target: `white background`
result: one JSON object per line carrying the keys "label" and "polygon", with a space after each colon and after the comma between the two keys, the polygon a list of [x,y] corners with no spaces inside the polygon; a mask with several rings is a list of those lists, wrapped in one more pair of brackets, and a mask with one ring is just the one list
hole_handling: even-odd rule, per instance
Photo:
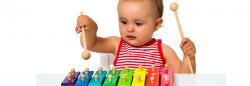
{"label": "white background", "polygon": [[[0,0],[0,74],[1,86],[7,85],[32,86],[36,86],[36,75],[40,73],[64,73],[68,72],[70,68],[74,67],[78,70],[82,70],[85,66],[95,69],[99,66],[99,54],[93,52],[91,59],[87,61],[82,60],[80,55],[83,49],[80,45],[79,40],[79,34],[75,34],[74,28],[76,24],[76,20],[80,10],[82,10],[96,21],[99,26],[98,35],[99,36],[105,37],[113,35],[119,36],[118,25],[118,18],[116,8],[118,0]],[[250,9],[249,0],[178,0],[179,6],[178,12],[183,31],[185,36],[193,40],[197,49],[196,59],[197,63],[197,73],[207,73],[226,74],[227,82],[227,86],[245,86],[249,85],[250,69],[249,55],[250,43],[249,36],[250,38]],[[164,27],[157,31],[154,36],[156,38],[161,38],[163,42],[169,45],[177,52],[178,56],[182,59],[182,53],[179,47],[180,39],[175,19],[172,11],[169,10],[169,5],[173,0],[164,0],[165,7],[164,16]]]}

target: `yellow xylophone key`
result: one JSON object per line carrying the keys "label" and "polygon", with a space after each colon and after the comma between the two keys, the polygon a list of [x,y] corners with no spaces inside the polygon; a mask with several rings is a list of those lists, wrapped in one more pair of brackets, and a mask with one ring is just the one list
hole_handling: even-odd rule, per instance
{"label": "yellow xylophone key", "polygon": [[145,86],[146,74],[146,68],[143,68],[141,64],[140,67],[135,69],[134,76],[132,84],[132,86]]}

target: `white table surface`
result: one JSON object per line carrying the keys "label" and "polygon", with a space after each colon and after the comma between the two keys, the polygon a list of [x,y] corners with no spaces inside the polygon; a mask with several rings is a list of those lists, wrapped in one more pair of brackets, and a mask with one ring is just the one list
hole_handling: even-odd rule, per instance
{"label": "white table surface", "polygon": [[[226,75],[224,74],[194,74],[196,75],[188,74],[175,74],[175,86],[226,86]],[[65,77],[65,74],[37,74],[36,78],[36,82],[37,86],[60,86],[60,85],[62,81]]]}
{"label": "white table surface", "polygon": [[194,74],[196,75],[188,74],[175,74],[175,86],[226,86],[226,75],[222,74]]}

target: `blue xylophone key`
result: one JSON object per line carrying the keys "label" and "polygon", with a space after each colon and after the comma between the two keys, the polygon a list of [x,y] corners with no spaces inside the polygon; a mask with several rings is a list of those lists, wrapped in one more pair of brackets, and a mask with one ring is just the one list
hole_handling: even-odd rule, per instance
{"label": "blue xylophone key", "polygon": [[102,68],[99,68],[99,71],[96,72],[94,76],[94,78],[93,76],[89,84],[87,85],[90,86],[102,86],[102,84],[107,73],[107,71],[102,71]]}
{"label": "blue xylophone key", "polygon": [[88,86],[89,81],[90,81],[92,76],[94,72],[95,71],[86,71],[88,72],[84,71],[79,75],[79,76],[75,86]]}

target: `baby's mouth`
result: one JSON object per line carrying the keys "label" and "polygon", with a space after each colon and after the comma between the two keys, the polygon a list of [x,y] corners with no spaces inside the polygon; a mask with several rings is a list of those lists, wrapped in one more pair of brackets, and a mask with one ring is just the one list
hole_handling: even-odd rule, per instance
{"label": "baby's mouth", "polygon": [[126,36],[127,39],[131,40],[135,40],[137,38],[134,36]]}

